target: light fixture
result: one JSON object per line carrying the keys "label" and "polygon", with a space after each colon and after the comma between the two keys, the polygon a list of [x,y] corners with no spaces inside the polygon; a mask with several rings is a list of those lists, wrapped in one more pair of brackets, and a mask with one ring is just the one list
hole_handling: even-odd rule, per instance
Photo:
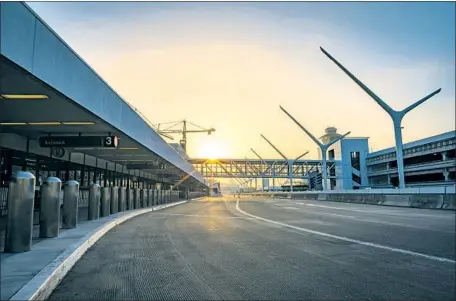
{"label": "light fixture", "polygon": [[1,97],[7,99],[46,99],[50,98],[46,95],[40,94],[2,94]]}
{"label": "light fixture", "polygon": [[86,121],[88,122],[62,122],[62,124],[67,125],[93,125],[96,123],[94,122]]}
{"label": "light fixture", "polygon": [[122,150],[137,150],[140,148],[134,147],[124,147],[122,148],[122,147],[117,149]]}
{"label": "light fixture", "polygon": [[21,122],[2,122],[4,123],[0,123],[0,125],[14,126],[27,125],[27,123]]}
{"label": "light fixture", "polygon": [[29,125],[37,126],[41,126],[45,125],[43,126],[52,125],[61,125],[61,122],[28,122]]}

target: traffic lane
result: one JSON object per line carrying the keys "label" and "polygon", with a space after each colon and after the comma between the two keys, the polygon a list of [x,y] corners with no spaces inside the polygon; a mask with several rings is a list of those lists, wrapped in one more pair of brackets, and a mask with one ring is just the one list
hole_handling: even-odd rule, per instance
{"label": "traffic lane", "polygon": [[[240,206],[244,211],[264,218],[334,235],[375,243],[391,247],[404,249],[425,254],[447,258],[455,260],[455,232],[454,216],[443,214],[445,221],[430,217],[426,218],[421,216],[412,218],[411,216],[404,218],[398,215],[382,214],[376,211],[376,206],[372,206],[372,213],[353,211],[332,210],[327,208],[305,206],[293,203],[288,200],[280,200],[276,203],[254,199],[249,201],[241,199]],[[408,208],[395,208],[403,210],[406,217]],[[433,222],[438,226],[431,230]],[[410,223],[412,227],[406,225]]]}
{"label": "traffic lane", "polygon": [[[372,205],[341,203],[333,203],[314,201],[286,200],[269,200],[265,203],[270,203],[280,207],[299,205],[294,207],[300,207],[304,206],[311,207],[317,211],[320,209],[321,212],[329,212],[334,215],[343,215],[348,217],[353,216],[349,213],[355,212],[358,219],[362,219],[367,222],[372,222],[388,224],[419,229],[426,229],[430,231],[437,231],[455,234],[455,212],[448,210],[440,210],[424,209],[391,207]],[[311,209],[303,207],[304,210]]]}
{"label": "traffic lane", "polygon": [[451,300],[454,295],[454,270],[449,265],[388,252],[295,231],[246,217],[235,210],[235,202],[193,202],[188,204],[141,216],[121,224],[109,232],[92,247],[71,270],[51,296],[50,300],[125,300],[129,299],[168,300],[213,300],[220,299],[253,300],[292,300],[314,299],[349,300],[358,299]]}

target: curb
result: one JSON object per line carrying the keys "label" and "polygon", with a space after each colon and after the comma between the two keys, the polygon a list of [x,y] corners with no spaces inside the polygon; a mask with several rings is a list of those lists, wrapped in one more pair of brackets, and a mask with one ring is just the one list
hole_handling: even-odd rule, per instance
{"label": "curb", "polygon": [[106,233],[116,226],[136,216],[186,203],[188,201],[181,201],[175,203],[160,205],[150,208],[136,210],[122,216],[111,221],[108,221],[103,225],[94,230],[89,233],[76,243],[70,246],[37,274],[13,296],[8,300],[44,300],[48,298],[52,292],[74,265],[85,253],[88,249]]}

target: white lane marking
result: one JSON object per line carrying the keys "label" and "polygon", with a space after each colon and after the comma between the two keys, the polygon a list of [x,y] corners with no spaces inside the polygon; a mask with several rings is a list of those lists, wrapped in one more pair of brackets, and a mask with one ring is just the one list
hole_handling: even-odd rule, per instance
{"label": "white lane marking", "polygon": [[294,207],[283,207],[281,208],[285,209],[298,210],[298,208]]}
{"label": "white lane marking", "polygon": [[180,216],[193,217],[197,217],[216,218],[220,218],[237,219],[252,219],[248,217],[239,217],[221,216],[205,215],[187,214],[169,213],[156,213],[154,214],[161,215]]}
{"label": "white lane marking", "polygon": [[344,215],[335,214],[331,213],[325,213],[325,214],[333,216],[341,217],[343,218],[354,219],[358,220],[358,218],[354,216]]}
{"label": "white lane marking", "polygon": [[375,214],[383,214],[396,216],[407,217],[433,217],[438,218],[447,217],[454,218],[454,216],[452,215],[447,215],[445,214],[441,215],[423,214],[417,213],[413,213],[407,212],[409,213],[389,212],[385,213],[377,211],[371,210],[373,211],[366,210],[364,210],[345,208],[328,206],[324,205],[320,205],[303,203],[304,205],[314,207],[333,209],[360,212]]}
{"label": "white lane marking", "polygon": [[246,212],[242,210],[239,206],[239,199],[236,204],[236,209],[243,214],[259,220],[289,228],[300,231],[322,236],[340,240],[354,243],[362,245],[390,251],[419,257],[423,257],[427,259],[455,264],[456,261],[446,258],[429,255],[412,251],[396,248],[368,242],[358,240],[317,231],[299,227],[271,220],[254,215]]}

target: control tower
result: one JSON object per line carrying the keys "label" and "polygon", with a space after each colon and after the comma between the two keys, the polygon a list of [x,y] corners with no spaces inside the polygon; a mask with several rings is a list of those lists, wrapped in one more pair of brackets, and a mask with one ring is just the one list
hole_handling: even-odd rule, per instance
{"label": "control tower", "polygon": [[342,136],[341,134],[337,133],[337,128],[333,127],[327,127],[325,130],[325,135],[324,135],[319,138],[324,144],[329,143],[329,142]]}

